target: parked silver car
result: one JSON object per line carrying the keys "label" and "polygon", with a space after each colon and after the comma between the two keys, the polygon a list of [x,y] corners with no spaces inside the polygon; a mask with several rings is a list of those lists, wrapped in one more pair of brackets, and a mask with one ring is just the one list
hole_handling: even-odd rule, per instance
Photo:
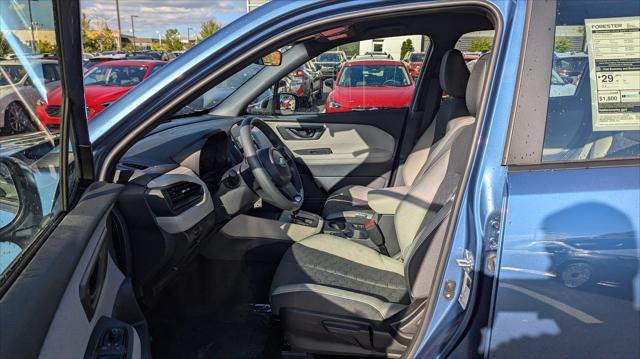
{"label": "parked silver car", "polygon": [[311,60],[296,68],[289,76],[291,80],[290,86],[291,91],[301,99],[303,104],[307,106],[310,106],[314,104],[315,100],[321,99],[323,89],[321,72],[317,70],[314,62]]}
{"label": "parked silver car", "polygon": [[[60,72],[57,60],[29,60],[30,69],[26,69],[18,59],[0,61],[0,131],[3,136],[36,130],[37,126],[34,111],[37,101],[41,98],[46,98],[46,93],[60,86]],[[33,77],[39,79],[34,82]]]}

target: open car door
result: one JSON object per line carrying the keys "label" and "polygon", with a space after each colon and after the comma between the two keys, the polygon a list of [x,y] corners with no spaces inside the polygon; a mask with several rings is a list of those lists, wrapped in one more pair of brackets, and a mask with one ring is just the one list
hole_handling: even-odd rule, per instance
{"label": "open car door", "polygon": [[[50,4],[39,2],[39,15],[49,14],[55,30],[62,81],[63,100],[60,131],[50,131],[40,124],[34,113],[34,105],[24,99],[16,104],[22,111],[13,123],[25,126],[5,127],[0,148],[0,306],[0,358],[52,357],[57,358],[139,358],[148,356],[147,326],[130,284],[126,232],[113,206],[121,189],[120,185],[93,182],[93,162],[87,129],[82,78],[80,7],[78,0],[52,0]],[[32,16],[30,8],[14,6],[12,2],[1,2],[0,11],[3,34],[16,57],[16,66],[27,74],[45,102],[47,90],[34,70],[39,60],[30,52],[36,50],[36,43],[31,42],[31,48],[20,40],[12,28],[20,29],[20,22]],[[12,84],[15,91],[20,91],[17,85]]]}

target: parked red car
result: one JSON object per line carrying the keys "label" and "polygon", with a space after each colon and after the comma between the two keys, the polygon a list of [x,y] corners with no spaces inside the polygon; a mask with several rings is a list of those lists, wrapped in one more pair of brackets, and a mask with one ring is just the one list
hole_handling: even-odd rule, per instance
{"label": "parked red car", "polygon": [[401,108],[409,106],[414,89],[414,83],[405,66],[401,61],[387,60],[353,60],[347,62],[340,71],[333,85],[333,89],[326,98],[326,112],[344,112],[354,110],[361,110],[387,108]]}
{"label": "parked red car", "polygon": [[[98,64],[84,75],[84,87],[87,110],[87,119],[91,119],[138,84],[164,65],[166,61],[132,60],[111,61]],[[49,92],[47,100],[39,99],[36,109],[36,114],[45,126],[60,125],[61,105],[61,87]]]}

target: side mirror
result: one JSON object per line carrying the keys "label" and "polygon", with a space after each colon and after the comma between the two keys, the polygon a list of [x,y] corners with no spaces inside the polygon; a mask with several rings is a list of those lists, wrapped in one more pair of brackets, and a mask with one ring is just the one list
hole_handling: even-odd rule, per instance
{"label": "side mirror", "polygon": [[298,110],[299,104],[298,98],[296,95],[288,93],[279,93],[278,96],[278,100],[279,108],[280,112],[285,113],[293,113]]}
{"label": "side mirror", "polygon": [[38,230],[43,217],[42,206],[34,175],[31,169],[21,161],[12,157],[0,157],[0,242],[5,241],[17,242],[21,240],[30,238],[34,232]]}
{"label": "side mirror", "polygon": [[328,79],[323,82],[324,86],[328,87],[332,89],[333,89],[334,84],[334,80],[332,79]]}
{"label": "side mirror", "polygon": [[278,50],[275,51],[267,55],[262,57],[258,62],[258,64],[266,66],[280,66],[282,61],[282,52]]}

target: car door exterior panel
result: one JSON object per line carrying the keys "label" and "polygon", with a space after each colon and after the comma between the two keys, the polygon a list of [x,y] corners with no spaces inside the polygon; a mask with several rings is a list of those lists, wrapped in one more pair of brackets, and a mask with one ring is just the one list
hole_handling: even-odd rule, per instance
{"label": "car door exterior panel", "polygon": [[[621,358],[637,358],[640,353],[638,338],[640,331],[640,230],[639,226],[640,210],[640,167],[581,169],[555,171],[511,172],[508,176],[508,203],[499,269],[490,351],[493,358],[533,357],[607,357],[613,354]],[[569,346],[565,343],[581,343]]]}

